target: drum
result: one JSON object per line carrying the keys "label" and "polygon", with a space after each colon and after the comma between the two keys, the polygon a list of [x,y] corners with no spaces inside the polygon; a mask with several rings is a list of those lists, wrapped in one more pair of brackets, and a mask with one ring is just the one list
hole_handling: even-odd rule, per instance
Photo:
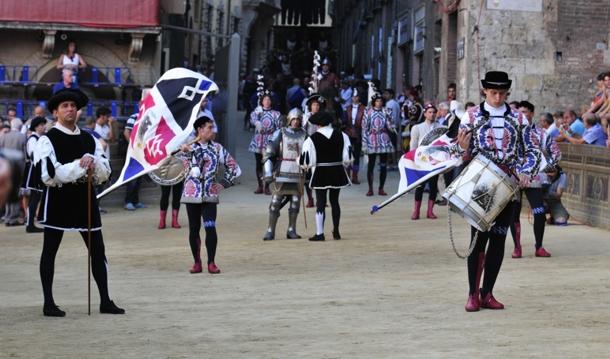
{"label": "drum", "polygon": [[490,160],[478,154],[462,172],[446,189],[443,196],[448,201],[450,208],[461,215],[470,224],[482,232],[488,231],[494,223],[495,219],[506,206],[514,197],[519,188],[517,182]]}
{"label": "drum", "polygon": [[166,159],[164,164],[163,164],[156,170],[149,173],[148,174],[151,179],[158,184],[165,186],[169,186],[174,185],[184,180],[190,171],[190,162],[186,154],[179,153]]}

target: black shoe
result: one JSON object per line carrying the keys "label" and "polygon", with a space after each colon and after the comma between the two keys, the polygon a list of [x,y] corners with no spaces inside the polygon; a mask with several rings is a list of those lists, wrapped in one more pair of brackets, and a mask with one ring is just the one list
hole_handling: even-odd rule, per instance
{"label": "black shoe", "polygon": [[20,226],[24,225],[24,223],[14,222],[10,223],[7,223],[5,224],[7,227]]}
{"label": "black shoe", "polygon": [[320,235],[317,234],[312,237],[309,238],[309,241],[325,241],[325,237],[324,234],[320,234]]}
{"label": "black shoe", "polygon": [[287,239],[300,239],[303,238],[294,231],[288,231],[286,235]]}
{"label": "black shoe", "polygon": [[54,304],[50,304],[50,305],[45,304],[43,307],[43,312],[44,316],[51,317],[65,317],[66,314],[65,311],[60,310],[59,307]]}
{"label": "black shoe", "polygon": [[268,241],[273,240],[275,239],[273,234],[271,232],[267,232],[263,238],[264,241]]}
{"label": "black shoe", "polygon": [[116,306],[113,301],[111,301],[105,304],[100,304],[100,313],[107,314],[124,314],[125,310]]}
{"label": "black shoe", "polygon": [[341,236],[338,229],[334,230],[333,231],[333,238],[336,240],[340,240],[341,238]]}
{"label": "black shoe", "polygon": [[44,229],[36,227],[35,225],[31,225],[26,227],[26,232],[29,233],[39,233],[44,232]]}

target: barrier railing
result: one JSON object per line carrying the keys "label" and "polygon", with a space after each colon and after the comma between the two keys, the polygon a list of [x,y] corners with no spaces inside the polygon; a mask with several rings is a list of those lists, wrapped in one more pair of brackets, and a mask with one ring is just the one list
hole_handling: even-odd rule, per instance
{"label": "barrier railing", "polygon": [[[139,111],[139,101],[98,100],[94,99],[89,102],[87,106],[83,110],[82,117],[94,117],[97,109],[103,106],[110,108],[112,116],[119,120],[123,120],[135,113]],[[47,101],[26,100],[4,99],[0,99],[0,114],[6,114],[9,107],[15,107],[17,113],[17,117],[24,119],[30,118],[33,114],[35,107],[39,105],[45,107]]]}
{"label": "barrier railing", "polygon": [[27,84],[33,82],[30,78],[30,73],[35,73],[38,67],[26,65],[0,65],[0,84],[10,83],[14,83]]}
{"label": "barrier railing", "polygon": [[[79,84],[90,85],[95,87],[100,86],[122,86],[134,83],[129,67],[104,67],[88,66],[87,68],[79,69],[77,76]],[[37,74],[38,67],[27,65],[0,65],[0,85],[5,84],[27,84],[38,83],[39,79],[33,77],[32,74]],[[58,72],[58,79],[61,78],[59,69]]]}

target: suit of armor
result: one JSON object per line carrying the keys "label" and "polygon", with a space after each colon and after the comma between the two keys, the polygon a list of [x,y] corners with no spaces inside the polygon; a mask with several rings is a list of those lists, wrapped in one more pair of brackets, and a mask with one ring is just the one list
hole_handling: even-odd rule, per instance
{"label": "suit of armor", "polygon": [[276,131],[271,137],[267,145],[263,155],[264,167],[264,175],[266,180],[275,183],[271,186],[272,190],[272,197],[269,209],[269,223],[267,231],[263,239],[266,240],[271,240],[275,239],[275,230],[280,211],[286,204],[289,204],[289,226],[287,232],[287,239],[296,239],[301,238],[296,232],[296,222],[299,211],[302,192],[302,177],[298,159],[307,135],[306,131],[300,127],[297,129],[286,127]]}

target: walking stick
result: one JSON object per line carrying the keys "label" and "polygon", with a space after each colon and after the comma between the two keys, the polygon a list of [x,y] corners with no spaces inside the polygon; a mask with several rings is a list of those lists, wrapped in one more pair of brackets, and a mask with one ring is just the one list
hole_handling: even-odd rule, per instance
{"label": "walking stick", "polygon": [[87,223],[87,233],[88,237],[87,241],[88,255],[88,261],[87,265],[88,267],[87,271],[88,293],[88,315],[91,316],[91,238],[92,216],[92,170],[90,167],[87,171]]}
{"label": "walking stick", "polygon": [[304,191],[304,177],[302,169],[299,173],[299,182],[300,180],[299,187],[299,196],[301,197],[301,201],[303,208],[304,227],[307,231],[307,224],[306,209]]}

